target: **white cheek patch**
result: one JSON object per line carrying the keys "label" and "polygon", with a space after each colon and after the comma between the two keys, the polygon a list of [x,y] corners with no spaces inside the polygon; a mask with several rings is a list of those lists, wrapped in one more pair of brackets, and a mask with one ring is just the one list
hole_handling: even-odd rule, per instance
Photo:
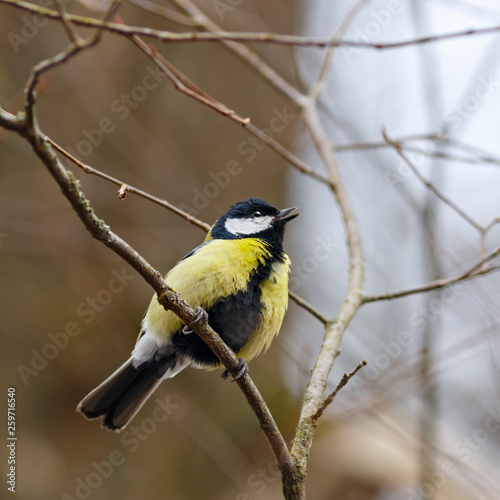
{"label": "white cheek patch", "polygon": [[226,220],[225,227],[227,231],[235,235],[249,235],[261,232],[271,228],[273,219],[273,216],[260,216],[262,217],[246,218],[242,219],[238,218],[230,218]]}

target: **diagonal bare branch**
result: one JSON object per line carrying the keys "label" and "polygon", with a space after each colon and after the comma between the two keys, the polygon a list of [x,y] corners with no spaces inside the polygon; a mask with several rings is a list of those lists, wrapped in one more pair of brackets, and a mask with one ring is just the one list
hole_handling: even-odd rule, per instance
{"label": "diagonal bare branch", "polygon": [[312,417],[312,421],[315,422],[320,418],[326,409],[332,402],[335,397],[341,389],[345,387],[351,378],[362,368],[367,365],[367,361],[364,358],[352,371],[348,373],[344,373],[341,379],[335,388],[323,401],[321,405],[316,412]]}
{"label": "diagonal bare branch", "polygon": [[[327,50],[317,78],[311,87],[308,97],[313,100],[318,100],[326,80],[331,64],[333,54],[338,45],[330,45]],[[338,42],[344,35],[355,16],[368,0],[358,0],[358,1],[349,12],[331,38],[331,42]]]}
{"label": "diagonal bare branch", "polygon": [[381,131],[385,141],[394,148],[394,149],[401,158],[412,171],[419,180],[442,201],[447,205],[466,221],[475,228],[480,231],[482,231],[482,226],[473,219],[457,205],[447,197],[437,188],[421,174],[419,170],[416,168],[403,151],[401,145],[388,137],[385,130]]}
{"label": "diagonal bare branch", "polygon": [[[102,35],[102,30],[100,26],[91,36],[84,40],[79,37],[75,39],[67,49],[53,57],[44,60],[34,66],[31,73],[25,88],[25,101],[24,105],[25,117],[30,131],[35,125],[36,119],[35,115],[36,87],[42,74],[66,62],[81,51],[92,47],[99,43]],[[121,4],[121,0],[114,0],[104,18],[105,23],[115,13]],[[73,38],[72,29],[68,26],[73,22],[72,17],[61,12],[59,15],[65,27],[70,33],[70,38]]]}
{"label": "diagonal bare branch", "polygon": [[[268,82],[292,100],[297,102],[301,100],[303,96],[299,91],[288,82],[273,68],[268,64],[256,53],[241,43],[229,40],[221,40],[221,43],[230,50],[259,74]],[[171,0],[189,15],[198,28],[202,28],[212,34],[224,32],[222,28],[205,14],[190,0]]]}
{"label": "diagonal bare branch", "polygon": [[477,276],[484,275],[499,269],[498,267],[492,266],[484,266],[490,261],[499,255],[500,255],[500,247],[498,247],[488,255],[482,259],[468,270],[460,275],[451,278],[435,280],[421,286],[398,291],[375,295],[365,295],[363,299],[363,303],[367,303],[386,300],[390,300],[424,292],[440,289]]}
{"label": "diagonal bare branch", "polygon": [[136,35],[132,35],[130,38],[155,64],[167,77],[173,84],[177,90],[211,108],[223,115],[237,122],[239,125],[246,126],[250,123],[250,118],[243,118],[234,111],[207,94],[198,87],[180,71],[162,57],[158,52],[155,47],[148,45],[144,42]]}
{"label": "diagonal bare branch", "polygon": [[166,200],[158,198],[123,181],[115,178],[96,169],[80,161],[60,146],[47,136],[44,136],[45,140],[50,143],[52,147],[84,171],[85,173],[97,176],[120,187],[119,199],[123,199],[126,193],[131,193],[153,202],[167,209],[186,220],[188,222],[198,227],[206,232],[210,231],[210,225],[198,219],[168,202]]}

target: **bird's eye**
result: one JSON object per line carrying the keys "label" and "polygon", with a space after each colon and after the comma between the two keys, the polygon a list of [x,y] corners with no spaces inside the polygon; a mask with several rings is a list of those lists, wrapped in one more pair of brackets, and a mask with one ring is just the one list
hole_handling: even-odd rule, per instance
{"label": "bird's eye", "polygon": [[253,217],[259,217],[263,215],[262,212],[257,210],[257,212],[256,210],[253,214]]}

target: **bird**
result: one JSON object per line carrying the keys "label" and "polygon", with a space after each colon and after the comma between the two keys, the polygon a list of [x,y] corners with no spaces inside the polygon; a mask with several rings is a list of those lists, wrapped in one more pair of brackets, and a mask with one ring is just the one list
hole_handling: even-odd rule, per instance
{"label": "bird", "polygon": [[[288,280],[291,263],[283,248],[285,225],[299,215],[296,207],[280,210],[259,198],[248,198],[233,205],[211,227],[204,242],[186,255],[165,276],[166,283],[193,308],[202,308],[208,314],[208,323],[239,358],[238,372],[233,381],[247,373],[249,361],[268,348],[281,327],[288,304]],[[129,359],[78,404],[77,410],[88,419],[101,419],[101,428],[118,432],[125,428],[162,381],[173,377],[189,366],[200,369],[214,369],[220,366],[219,359],[197,334],[171,311],[166,311],[154,295],[142,320],[140,333]],[[224,380],[230,374],[225,370],[221,376]]]}

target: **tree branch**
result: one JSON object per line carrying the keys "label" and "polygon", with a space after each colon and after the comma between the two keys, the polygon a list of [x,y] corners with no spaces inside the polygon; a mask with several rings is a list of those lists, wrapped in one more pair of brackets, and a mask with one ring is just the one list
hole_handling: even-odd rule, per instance
{"label": "tree branch", "polygon": [[[327,50],[323,60],[323,62],[316,80],[311,87],[308,94],[309,99],[314,100],[318,100],[326,80],[334,51],[339,46],[335,45],[330,45]],[[344,35],[355,16],[367,1],[368,0],[359,0],[352,8],[344,19],[339,27],[330,39],[331,43],[339,42]]]}
{"label": "tree branch", "polygon": [[[73,27],[71,26],[72,20],[70,15],[66,14],[62,11],[58,14],[60,19],[64,26],[72,43],[67,49],[51,58],[46,59],[34,66],[32,70],[24,91],[25,95],[25,99],[24,108],[27,131],[34,131],[36,127],[35,107],[36,95],[36,87],[42,74],[64,63],[81,51],[90,48],[99,43],[102,35],[102,31],[100,27],[89,37],[85,40],[79,37],[75,37]],[[115,13],[121,4],[121,0],[114,0],[107,12],[104,19],[104,23]]]}
{"label": "tree branch", "polygon": [[157,4],[149,0],[127,0],[131,4],[138,7],[161,16],[167,19],[172,22],[185,26],[195,28],[197,24],[191,17],[181,14],[177,12],[172,9]]}
{"label": "tree branch", "polygon": [[[428,140],[436,143],[448,145],[453,143],[447,139],[443,141],[443,139],[429,134],[424,134],[420,135],[410,136],[392,139],[403,151],[414,152],[424,156],[440,159],[476,165],[483,164],[500,165],[500,159],[492,156],[481,153],[475,156],[467,156],[455,154],[450,152],[436,151],[427,151],[421,148],[408,144],[408,142],[418,140]],[[390,148],[395,147],[385,141],[381,142],[362,142],[339,145],[335,145],[335,152],[358,151],[363,151],[369,149],[377,149]]]}
{"label": "tree branch", "polygon": [[330,141],[320,121],[316,104],[314,100],[310,100],[309,105],[303,108],[303,118],[319,154],[327,171],[331,187],[340,210],[346,233],[349,256],[349,279],[347,295],[335,318],[335,322],[326,325],[324,339],[309,381],[304,398],[299,422],[292,445],[291,453],[304,475],[317,423],[313,418],[322,403],[322,397],[325,391],[329,374],[336,358],[340,352],[340,343],[348,325],[362,304],[364,275],[364,260],[358,226],[346,191],[344,187],[334,158]]}
{"label": "tree branch", "polygon": [[173,84],[176,89],[188,96],[213,109],[223,115],[237,122],[239,125],[246,126],[250,123],[250,117],[243,118],[234,111],[218,101],[199,88],[180,71],[162,57],[153,45],[148,45],[139,38],[136,34],[129,37],[154,63],[167,77]]}
{"label": "tree branch", "polygon": [[[265,62],[258,54],[242,44],[234,41],[226,40],[221,40],[221,43],[242,60],[255,70],[259,75],[293,101],[300,101],[302,94],[282,77],[277,71]],[[206,15],[190,0],[171,0],[173,2],[191,16],[192,21],[198,28],[202,28],[208,32],[212,33],[225,32],[222,28]]]}
{"label": "tree branch", "polygon": [[[162,57],[153,46],[149,46],[143,42],[140,38],[134,35],[130,37],[139,48],[150,57],[157,66],[172,82],[176,89],[206,105],[218,112],[230,118],[246,128],[250,133],[261,140],[273,149],[282,157],[286,160],[295,168],[302,173],[311,177],[322,183],[331,187],[329,180],[320,174],[314,171],[310,166],[287,149],[276,140],[252,123],[249,118],[243,118],[230,109],[207,94],[181,72]],[[229,48],[233,49],[233,45]]]}
{"label": "tree branch", "polygon": [[[44,135],[44,137],[51,145],[55,149],[84,171],[87,174],[94,175],[103,179],[113,184],[120,186],[120,193],[119,198],[123,199],[127,193],[135,194],[143,198],[153,202],[167,209],[206,232],[210,231],[210,225],[202,221],[173,205],[167,201],[156,197],[131,185],[102,172],[80,161],[52,140],[48,136]],[[123,185],[126,188],[122,189]]]}
{"label": "tree branch", "polygon": [[[401,48],[416,45],[447,40],[458,39],[463,37],[495,33],[500,31],[500,26],[495,26],[484,28],[471,29],[445,34],[424,37],[396,42],[383,42],[377,43],[341,40],[334,40],[326,38],[300,36],[296,35],[256,32],[195,32],[177,33],[137,26],[126,27],[116,23],[106,22],[89,17],[68,14],[67,19],[78,26],[101,28],[106,31],[129,36],[136,35],[148,37],[167,42],[210,42],[233,41],[259,43],[270,43],[282,45],[297,46],[317,48],[338,47],[350,47],[381,50]],[[56,20],[60,20],[62,16],[57,11],[49,9],[21,0],[0,0],[0,3]]]}
{"label": "tree branch", "polygon": [[326,409],[332,402],[335,397],[342,388],[346,386],[350,379],[362,368],[367,365],[367,361],[364,358],[352,371],[348,373],[344,373],[341,379],[335,388],[323,401],[321,405],[316,412],[312,417],[312,421],[315,422],[320,418]]}
{"label": "tree branch", "polygon": [[457,205],[447,197],[429,181],[423,176],[404,153],[400,144],[390,139],[387,135],[385,130],[383,130],[382,134],[386,142],[393,147],[396,152],[412,171],[419,180],[440,199],[466,221],[475,228],[480,231],[483,229],[481,225],[474,220]]}
{"label": "tree branch", "polygon": [[390,300],[407,296],[439,289],[478,276],[487,274],[500,268],[498,267],[484,267],[487,262],[500,255],[500,246],[481,260],[471,268],[465,272],[457,276],[447,279],[443,279],[435,280],[421,286],[398,291],[375,295],[365,295],[361,302],[367,303],[386,300]]}
{"label": "tree branch", "polygon": [[22,133],[25,129],[23,121],[24,121],[24,114],[21,113],[17,116],[14,115],[0,108],[0,124],[4,129],[19,133]]}
{"label": "tree branch", "polygon": [[289,289],[289,298],[291,299],[298,305],[307,311],[325,325],[330,325],[333,321],[327,318],[322,314],[313,306],[296,294]]}

